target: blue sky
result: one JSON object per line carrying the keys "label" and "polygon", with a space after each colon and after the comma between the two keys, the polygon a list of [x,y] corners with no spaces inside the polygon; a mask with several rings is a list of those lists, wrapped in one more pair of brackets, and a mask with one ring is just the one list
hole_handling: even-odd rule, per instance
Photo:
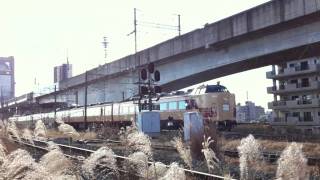
{"label": "blue sky", "polygon": [[[137,8],[138,20],[177,25],[177,14],[181,15],[182,34],[202,27],[207,23],[211,23],[263,3],[268,0],[201,0],[195,1],[173,0],[119,0],[115,1],[97,0],[17,0],[0,0],[0,56],[14,56],[16,65],[16,91],[18,95],[31,91],[35,88],[34,79],[42,86],[53,84],[53,66],[66,62],[67,50],[69,55],[69,60],[73,65],[73,74],[76,75],[101,64],[115,60],[130,54],[134,53],[134,45],[133,36],[127,36],[133,29],[133,8]],[[248,91],[249,99],[265,107],[272,98],[266,92],[266,87],[271,85],[271,80],[265,79],[265,72],[271,69],[270,66],[233,75],[218,79],[221,83],[227,86],[231,92],[235,93],[237,102],[243,103],[246,99],[246,91]],[[138,26],[138,50],[146,48],[177,35],[177,31],[172,31],[160,29],[154,29]],[[109,43],[107,59],[104,59],[104,50],[102,44],[103,36],[107,36]],[[216,83],[217,80],[213,80],[208,83]]]}

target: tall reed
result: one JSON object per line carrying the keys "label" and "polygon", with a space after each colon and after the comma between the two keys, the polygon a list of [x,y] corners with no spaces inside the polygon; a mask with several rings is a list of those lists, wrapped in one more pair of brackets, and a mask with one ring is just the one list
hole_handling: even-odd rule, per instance
{"label": "tall reed", "polygon": [[35,125],[34,134],[35,137],[40,138],[45,138],[47,135],[47,129],[45,125],[42,120],[38,120]]}
{"label": "tall reed", "polygon": [[254,179],[256,175],[256,171],[255,168],[260,166],[263,161],[263,156],[262,156],[260,143],[250,134],[245,138],[241,139],[240,145],[237,148],[239,153],[240,159],[239,157],[240,169],[240,173],[241,179],[245,180],[250,179]]}
{"label": "tall reed", "polygon": [[115,179],[119,176],[117,164],[117,160],[115,159],[115,155],[113,151],[108,147],[105,146],[100,148],[90,155],[84,162],[82,166],[84,176],[89,179],[101,179],[105,178],[110,179]]}
{"label": "tall reed", "polygon": [[277,162],[278,166],[276,175],[277,179],[281,180],[292,179],[302,180],[305,179],[309,179],[309,174],[307,168],[307,160],[305,156],[302,151],[302,145],[297,143],[293,142],[285,148]]}
{"label": "tall reed", "polygon": [[181,169],[180,169],[178,164],[175,162],[171,164],[169,168],[166,172],[164,176],[159,179],[161,180],[184,180],[186,179],[185,172]]}
{"label": "tall reed", "polygon": [[181,158],[187,166],[191,169],[192,169],[192,159],[190,149],[189,150],[183,142],[182,138],[180,137],[174,137],[172,142],[176,148]]}
{"label": "tall reed", "polygon": [[210,147],[210,145],[215,141],[210,138],[212,137],[208,137],[207,140],[205,136],[204,135],[204,140],[202,144],[203,148],[202,150],[201,150],[205,157],[205,158],[209,173],[213,173],[216,170],[220,168],[219,163],[220,162],[215,153]]}

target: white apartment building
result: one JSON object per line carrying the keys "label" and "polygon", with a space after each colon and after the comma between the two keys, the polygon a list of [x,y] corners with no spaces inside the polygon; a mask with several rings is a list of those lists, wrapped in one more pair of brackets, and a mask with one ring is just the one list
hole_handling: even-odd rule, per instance
{"label": "white apartment building", "polygon": [[295,129],[299,132],[310,134],[311,133],[317,134],[320,133],[320,103],[319,99],[320,91],[320,57],[313,57],[311,58],[303,59],[272,66],[272,71],[266,73],[267,78],[273,80],[273,86],[267,88],[267,92],[274,95],[274,99],[273,102],[268,103],[268,108],[273,110],[273,115],[271,123],[274,127],[281,131],[286,129],[282,127],[290,127]]}

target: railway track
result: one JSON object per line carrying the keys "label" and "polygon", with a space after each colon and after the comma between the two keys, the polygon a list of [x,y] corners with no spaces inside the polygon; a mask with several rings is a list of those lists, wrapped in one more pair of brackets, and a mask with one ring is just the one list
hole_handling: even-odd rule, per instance
{"label": "railway track", "polygon": [[305,135],[301,135],[293,136],[292,134],[282,135],[265,134],[261,133],[253,133],[247,132],[249,133],[239,132],[232,132],[225,131],[221,132],[221,134],[222,136],[228,139],[234,138],[238,139],[247,137],[250,133],[251,134],[256,138],[266,139],[273,140],[281,140],[290,141],[301,142],[305,142],[306,140],[309,142],[320,142],[320,138],[318,137]]}
{"label": "railway track", "polygon": [[[263,157],[271,163],[275,163],[277,161],[281,154],[281,152],[262,152]],[[307,158],[307,164],[311,166],[320,164],[320,158],[318,157],[314,157],[310,156],[305,158]],[[237,158],[239,158],[239,154],[238,151],[234,150],[226,150],[222,153],[226,156]]]}
{"label": "railway track", "polygon": [[[63,144],[56,143],[61,149],[67,158],[68,157],[72,159],[79,160],[79,156],[88,157],[91,153],[96,152],[93,150],[76,147]],[[221,176],[193,170],[183,168],[179,168],[184,171],[186,175],[190,177],[194,177],[197,179],[230,179]],[[47,146],[47,142],[45,141],[37,140],[33,140],[35,144],[32,144],[24,140],[23,141],[19,141],[15,139],[12,140],[16,142],[16,143],[27,146],[34,149],[47,152],[48,151]],[[130,158],[123,156],[115,155],[114,157],[120,162],[126,160],[131,160]],[[148,162],[149,165],[153,165],[153,162]],[[168,168],[170,166],[166,165],[167,169]]]}

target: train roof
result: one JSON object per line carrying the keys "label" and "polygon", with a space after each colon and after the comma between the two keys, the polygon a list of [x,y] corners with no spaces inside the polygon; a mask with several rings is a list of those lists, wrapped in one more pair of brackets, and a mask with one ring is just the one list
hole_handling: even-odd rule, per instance
{"label": "train roof", "polygon": [[225,86],[221,85],[219,83],[215,85],[202,85],[198,87],[193,89],[190,94],[191,95],[196,95],[210,93],[216,93],[225,92],[229,92]]}

